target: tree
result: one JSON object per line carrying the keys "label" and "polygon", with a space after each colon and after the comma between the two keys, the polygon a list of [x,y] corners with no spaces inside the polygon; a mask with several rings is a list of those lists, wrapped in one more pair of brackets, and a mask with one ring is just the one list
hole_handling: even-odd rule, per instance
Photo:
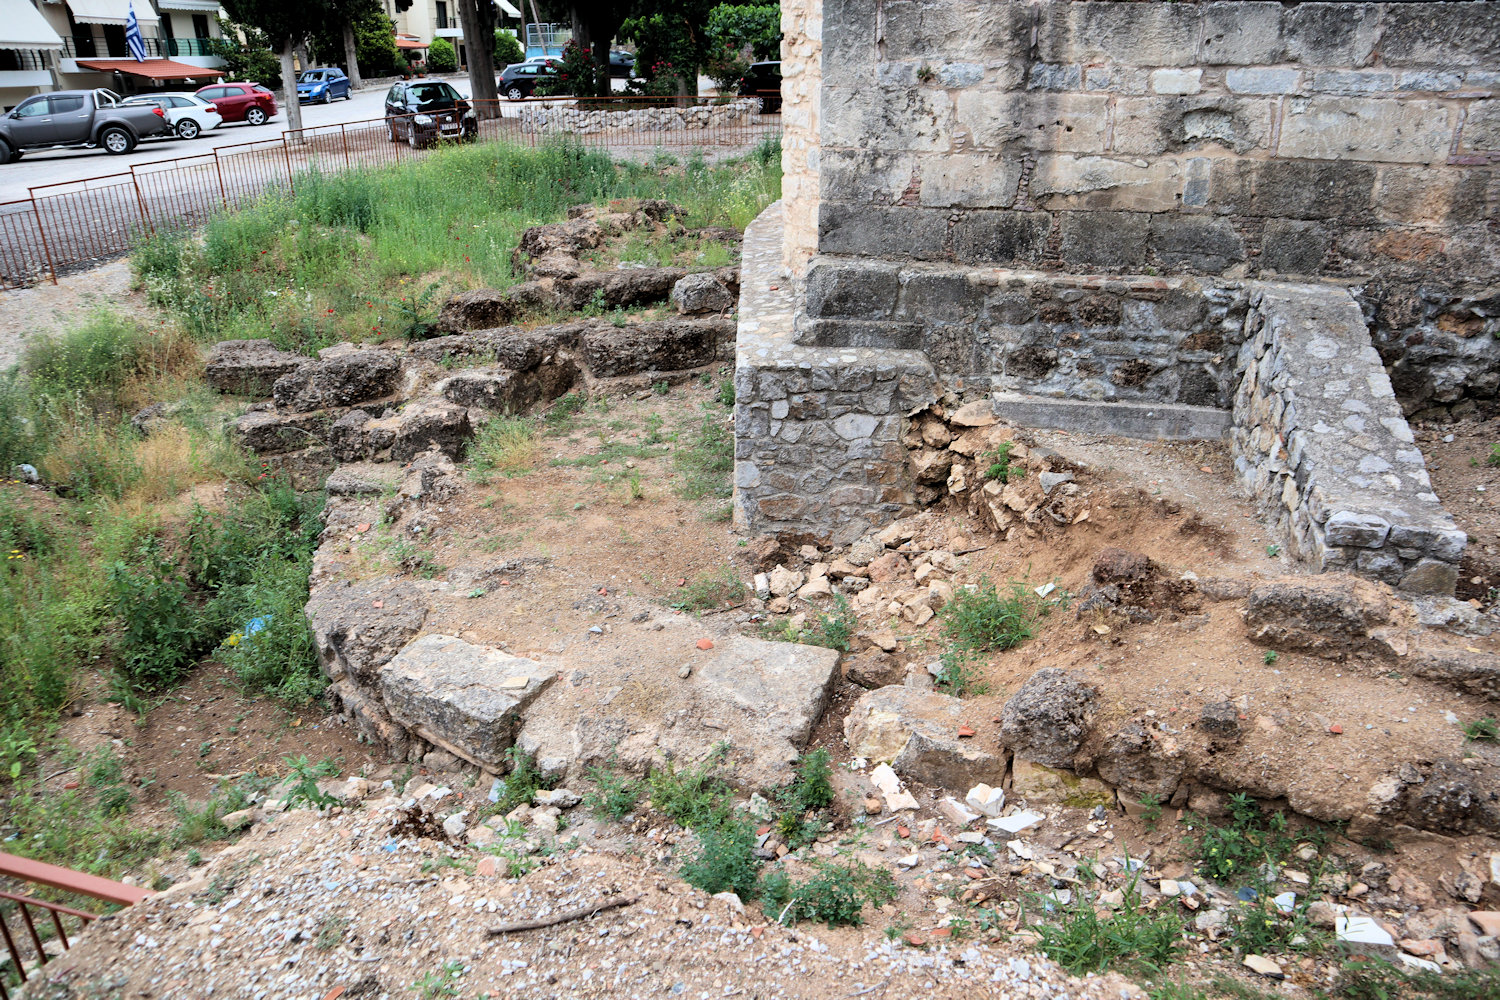
{"label": "tree", "polygon": [[764,61],[778,58],[781,36],[780,9],[778,5],[738,5],[721,3],[710,12],[708,27],[709,34],[718,42],[731,47],[738,52],[748,48],[756,61]]}
{"label": "tree", "polygon": [[296,91],[296,78],[293,67],[293,52],[323,24],[337,17],[329,8],[327,0],[222,0],[222,5],[232,19],[264,32],[281,62],[283,104],[286,108],[289,129],[299,141],[302,128],[301,110]]}
{"label": "tree", "polygon": [[513,32],[503,29],[497,29],[494,34],[495,40],[493,54],[494,66],[508,66],[525,60],[524,49]]}
{"label": "tree", "polygon": [[312,39],[313,57],[321,64],[342,66],[350,77],[352,85],[358,86],[358,76],[369,75],[374,77],[399,75],[405,65],[395,41],[393,22],[376,1],[355,15],[348,25],[353,36],[355,48],[354,59],[349,58],[343,29],[345,25],[330,22],[321,26]]}
{"label": "tree", "polygon": [[279,62],[270,49],[270,42],[264,32],[250,26],[236,23],[220,16],[219,21],[221,37],[208,39],[208,54],[220,57],[225,63],[226,80],[256,82],[272,89],[279,89],[282,81]]}
{"label": "tree", "polygon": [[494,68],[493,44],[483,44],[483,40],[493,39],[497,20],[496,7],[492,0],[457,0],[458,11],[464,35],[469,41],[466,47],[472,106],[478,118],[494,118],[500,115],[497,80]]}
{"label": "tree", "polygon": [[573,0],[571,10],[573,29],[573,41],[583,50],[592,54],[594,65],[594,93],[606,97],[610,91],[609,60],[611,43],[626,21],[630,5],[609,0]]}
{"label": "tree", "polygon": [[713,0],[636,0],[632,16],[623,22],[619,33],[635,42],[637,49],[637,66],[652,66],[664,62],[670,64],[677,77],[678,94],[696,93],[698,72],[716,55],[717,43],[707,29],[711,12],[718,4]]}
{"label": "tree", "polygon": [[432,73],[450,73],[457,71],[457,57],[453,45],[444,38],[434,38],[428,48],[428,70]]}

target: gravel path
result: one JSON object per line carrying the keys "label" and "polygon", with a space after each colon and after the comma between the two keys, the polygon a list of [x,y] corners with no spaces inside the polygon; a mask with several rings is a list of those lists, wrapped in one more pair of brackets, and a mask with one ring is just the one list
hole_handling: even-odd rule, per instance
{"label": "gravel path", "polygon": [[93,308],[128,305],[132,310],[138,304],[130,298],[131,273],[128,262],[119,260],[85,271],[61,277],[57,285],[45,280],[31,287],[0,292],[0,373],[20,361],[27,339],[58,332],[77,323]]}

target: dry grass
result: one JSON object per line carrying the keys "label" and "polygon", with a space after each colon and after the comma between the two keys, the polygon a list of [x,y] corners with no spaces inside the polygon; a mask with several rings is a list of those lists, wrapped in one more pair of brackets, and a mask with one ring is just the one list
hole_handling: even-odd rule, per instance
{"label": "dry grass", "polygon": [[535,421],[528,418],[495,418],[486,423],[475,438],[470,450],[470,458],[474,477],[482,483],[496,475],[511,477],[525,474],[537,466],[541,455],[541,446]]}

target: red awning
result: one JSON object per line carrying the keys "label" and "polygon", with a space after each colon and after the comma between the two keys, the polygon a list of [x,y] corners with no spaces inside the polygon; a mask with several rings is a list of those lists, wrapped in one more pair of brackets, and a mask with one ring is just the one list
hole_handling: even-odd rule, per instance
{"label": "red awning", "polygon": [[399,49],[407,50],[424,49],[428,48],[430,43],[411,36],[404,36],[398,35],[396,38],[396,44]]}
{"label": "red awning", "polygon": [[116,71],[155,80],[178,80],[190,78],[221,78],[225,75],[222,71],[181,63],[167,59],[150,59],[140,62],[130,59],[77,59],[77,65],[87,69],[104,72]]}

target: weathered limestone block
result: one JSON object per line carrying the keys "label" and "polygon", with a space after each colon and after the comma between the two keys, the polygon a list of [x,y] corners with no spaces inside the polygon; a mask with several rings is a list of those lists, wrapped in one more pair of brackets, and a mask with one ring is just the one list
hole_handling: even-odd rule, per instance
{"label": "weathered limestone block", "polygon": [[222,341],[214,346],[205,365],[204,378],[208,385],[221,392],[264,398],[271,396],[275,384],[278,379],[295,371],[311,360],[305,356],[279,350],[268,340],[249,340]]}
{"label": "weathered limestone block", "polygon": [[1001,744],[1026,759],[1055,766],[1071,767],[1074,756],[1090,732],[1098,690],[1057,668],[1045,668],[1035,672],[1006,704],[1002,712]]}
{"label": "weathered limestone block", "polygon": [[956,735],[965,715],[964,703],[955,697],[902,686],[885,686],[861,696],[845,719],[844,732],[852,754],[876,762],[888,762],[899,775],[937,787],[967,788],[980,782],[998,783],[1006,767],[1001,756]]}
{"label": "weathered limestone block", "polygon": [[435,745],[483,767],[498,771],[505,765],[505,752],[513,743],[524,711],[556,677],[556,671],[539,663],[443,635],[426,635],[410,644],[380,669],[380,690],[391,717]]}
{"label": "weathered limestone block", "polygon": [[390,396],[398,389],[402,368],[401,356],[394,352],[376,349],[355,349],[341,352],[306,364],[278,379],[273,388],[273,397],[279,411],[298,413],[346,406]]}

